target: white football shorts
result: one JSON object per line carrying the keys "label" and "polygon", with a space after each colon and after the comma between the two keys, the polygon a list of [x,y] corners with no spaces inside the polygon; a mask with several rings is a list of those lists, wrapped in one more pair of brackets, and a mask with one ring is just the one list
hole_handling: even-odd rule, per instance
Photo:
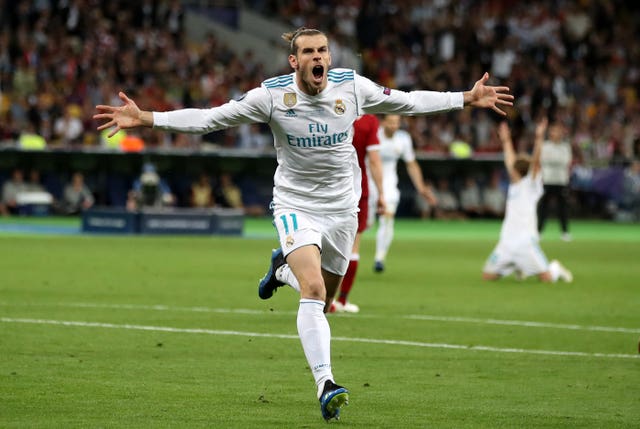
{"label": "white football shorts", "polygon": [[[386,213],[392,213],[395,217],[400,200],[400,192],[396,187],[389,190],[385,189],[384,191],[385,207]],[[367,224],[368,227],[372,226],[375,222],[377,214],[377,208],[378,192],[374,185],[370,185],[369,190],[368,205],[369,203],[368,210],[369,210]]]}
{"label": "white football shorts", "polygon": [[350,213],[329,215],[325,214],[304,212],[294,209],[281,208],[275,211],[273,221],[278,233],[281,247],[285,256],[302,246],[315,245],[321,250],[321,268],[336,275],[342,275],[346,273],[353,245],[357,231],[358,223],[356,212]]}
{"label": "white football shorts", "polygon": [[548,261],[537,240],[532,238],[511,242],[501,241],[497,244],[484,265],[483,272],[493,274],[497,274],[504,277],[511,274],[516,271],[521,273],[523,277],[535,275],[548,271]]}

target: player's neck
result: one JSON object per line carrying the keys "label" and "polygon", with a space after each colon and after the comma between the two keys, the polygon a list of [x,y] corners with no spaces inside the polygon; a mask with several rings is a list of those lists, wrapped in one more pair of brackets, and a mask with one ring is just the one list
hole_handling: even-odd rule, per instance
{"label": "player's neck", "polygon": [[325,82],[320,86],[311,85],[304,81],[304,79],[298,74],[296,74],[296,83],[299,89],[305,94],[311,96],[316,96],[320,94],[326,87],[328,83]]}

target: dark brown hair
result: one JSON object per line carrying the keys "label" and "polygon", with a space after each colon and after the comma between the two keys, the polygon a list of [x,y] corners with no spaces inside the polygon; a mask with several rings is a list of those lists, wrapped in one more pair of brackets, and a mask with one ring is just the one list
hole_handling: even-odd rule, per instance
{"label": "dark brown hair", "polygon": [[514,169],[519,173],[521,177],[525,177],[529,170],[531,163],[531,158],[525,154],[521,154],[516,157],[514,164]]}
{"label": "dark brown hair", "polygon": [[301,27],[296,30],[292,32],[289,32],[282,34],[282,38],[289,43],[290,54],[296,55],[298,49],[295,42],[298,37],[302,35],[306,36],[325,35],[322,31],[315,29],[308,28],[304,27]]}

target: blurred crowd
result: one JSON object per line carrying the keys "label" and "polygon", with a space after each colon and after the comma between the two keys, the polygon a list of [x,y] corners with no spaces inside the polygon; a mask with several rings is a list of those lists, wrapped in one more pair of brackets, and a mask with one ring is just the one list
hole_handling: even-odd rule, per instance
{"label": "blurred crowd", "polygon": [[[329,23],[334,46],[352,49],[362,57],[362,73],[386,86],[403,89],[465,90],[486,71],[490,72],[495,83],[508,84],[516,98],[515,108],[509,112],[520,150],[530,146],[535,120],[544,114],[562,120],[568,129],[578,162],[594,165],[604,165],[640,156],[640,46],[635,42],[640,34],[640,3],[617,0],[547,1],[522,2],[509,0],[480,1],[470,0],[387,0],[264,1],[256,0],[251,3],[267,13],[287,19],[291,26],[303,25],[324,27]],[[495,132],[495,118],[483,111],[466,111],[415,119],[409,124],[417,150],[449,153],[451,144],[457,141],[469,142],[475,152],[500,151]]]}
{"label": "blurred crowd", "polygon": [[[19,142],[20,146],[32,148],[50,147],[111,146],[139,149],[141,140],[145,147],[199,147],[201,140],[185,135],[169,135],[145,130],[123,143],[124,135],[109,139],[96,132],[96,123],[92,119],[96,104],[120,104],[117,91],[126,90],[140,105],[152,110],[165,110],[183,107],[205,107],[219,105],[257,85],[265,78],[261,65],[252,60],[250,53],[239,57],[229,47],[221,45],[213,35],[197,44],[186,37],[184,4],[177,0],[160,1],[143,0],[139,2],[86,0],[0,0],[0,142]],[[205,136],[205,140],[225,146],[263,147],[267,145],[259,127],[244,127],[215,135]]]}
{"label": "blurred crowd", "polygon": [[[330,35],[334,66],[346,65],[346,58],[360,58],[360,73],[386,86],[399,89],[466,90],[487,70],[495,83],[507,84],[517,99],[509,114],[518,150],[530,149],[535,121],[543,115],[563,121],[572,146],[575,172],[589,176],[592,167],[625,166],[640,157],[640,43],[640,3],[617,0],[546,1],[478,0],[321,0],[317,1],[245,0],[243,5],[295,28],[299,26],[318,27]],[[19,144],[23,148],[115,146],[138,151],[141,147],[202,149],[206,144],[260,151],[271,150],[272,140],[267,128],[259,125],[244,126],[199,137],[162,133],[146,129],[108,139],[98,131],[92,117],[96,104],[120,104],[117,91],[124,90],[142,107],[151,110],[216,106],[239,96],[268,77],[250,51],[238,53],[211,34],[201,43],[188,39],[185,24],[188,3],[207,4],[174,0],[141,0],[133,4],[122,0],[0,0],[0,143]],[[418,153],[449,156],[454,148],[463,147],[465,155],[501,151],[495,131],[498,118],[488,111],[467,109],[449,114],[409,119],[406,123]]]}
{"label": "blurred crowd", "polygon": [[[335,66],[340,66],[347,50],[361,59],[361,73],[386,86],[401,89],[466,90],[487,70],[494,81],[510,86],[518,101],[509,114],[522,150],[530,143],[530,135],[536,118],[543,114],[560,118],[568,128],[578,163],[600,165],[640,156],[640,102],[640,45],[635,43],[640,31],[640,4],[611,0],[556,1],[390,0],[327,0],[315,1],[245,0],[244,5],[295,27],[302,25],[324,29],[330,35]],[[250,51],[238,54],[211,34],[204,42],[196,43],[185,36],[185,4],[177,0],[141,0],[136,8],[124,1],[74,0],[2,1],[0,20],[0,141],[18,141],[22,133],[39,135],[46,146],[109,145],[104,136],[97,134],[92,116],[95,104],[118,104],[117,92],[126,89],[145,108],[156,110],[219,105],[257,85],[267,76]],[[447,154],[455,141],[469,144],[475,153],[500,151],[495,134],[495,117],[484,111],[465,111],[408,121],[417,150]],[[224,146],[263,149],[271,145],[270,137],[261,126],[249,126],[205,136],[203,140]],[[148,130],[138,137],[148,146],[198,147],[200,139],[182,135],[165,135]]]}

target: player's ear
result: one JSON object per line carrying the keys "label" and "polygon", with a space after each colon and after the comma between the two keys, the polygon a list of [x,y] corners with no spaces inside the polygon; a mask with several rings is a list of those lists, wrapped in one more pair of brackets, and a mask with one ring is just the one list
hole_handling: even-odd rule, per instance
{"label": "player's ear", "polygon": [[289,63],[292,69],[297,70],[298,70],[299,66],[296,55],[290,54],[288,58]]}

